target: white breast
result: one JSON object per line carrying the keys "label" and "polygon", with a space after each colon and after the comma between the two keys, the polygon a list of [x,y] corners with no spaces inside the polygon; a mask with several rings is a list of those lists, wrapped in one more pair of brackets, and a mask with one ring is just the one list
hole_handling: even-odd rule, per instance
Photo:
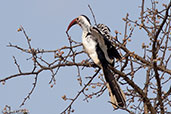
{"label": "white breast", "polygon": [[82,42],[85,50],[87,54],[88,54],[95,64],[100,66],[100,62],[98,58],[98,56],[96,52],[96,44],[97,44],[91,37],[91,35],[90,35],[86,37],[87,33],[85,33],[83,32],[82,38]]}

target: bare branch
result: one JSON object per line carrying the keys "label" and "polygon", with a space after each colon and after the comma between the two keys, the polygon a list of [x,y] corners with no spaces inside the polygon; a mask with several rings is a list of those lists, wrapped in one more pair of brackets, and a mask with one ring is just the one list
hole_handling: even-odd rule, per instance
{"label": "bare branch", "polygon": [[100,70],[99,68],[97,71],[91,78],[87,83],[87,84],[84,85],[84,86],[72,100],[68,107],[62,112],[61,113],[61,114],[65,114],[67,110],[70,110],[72,105],[75,101],[80,95],[82,92],[83,94],[83,92],[88,85],[89,85],[99,72]]}

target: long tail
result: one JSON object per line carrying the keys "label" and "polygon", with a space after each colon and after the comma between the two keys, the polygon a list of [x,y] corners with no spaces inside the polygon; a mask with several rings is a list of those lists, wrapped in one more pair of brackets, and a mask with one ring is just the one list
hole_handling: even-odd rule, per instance
{"label": "long tail", "polygon": [[117,104],[118,105],[121,107],[125,107],[126,103],[125,99],[125,95],[121,89],[119,85],[114,77],[112,72],[111,72],[109,68],[105,67],[107,68],[103,68],[104,75],[107,83],[107,87],[109,91],[110,96],[112,104],[114,108],[117,108]]}

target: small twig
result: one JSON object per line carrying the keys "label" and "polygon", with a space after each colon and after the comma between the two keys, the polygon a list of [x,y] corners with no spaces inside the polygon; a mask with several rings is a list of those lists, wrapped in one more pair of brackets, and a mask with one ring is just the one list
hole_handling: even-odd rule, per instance
{"label": "small twig", "polygon": [[13,45],[13,44],[9,42],[10,43],[6,46],[9,47],[13,47],[17,49],[22,51],[23,52],[29,53],[28,50],[18,46],[19,45]]}
{"label": "small twig", "polygon": [[80,74],[80,70],[79,66],[75,66],[77,67],[77,69],[78,75],[77,73],[78,79],[77,79],[79,82],[80,86],[82,86],[82,79]]}
{"label": "small twig", "polygon": [[14,62],[16,65],[20,74],[22,73],[21,69],[20,68],[19,64],[18,64],[16,59],[15,56],[13,56]]}
{"label": "small twig", "polygon": [[33,82],[33,86],[31,90],[28,94],[24,99],[20,106],[20,107],[23,106],[27,99],[30,99],[30,97],[33,92],[34,91],[37,84],[38,73],[37,75],[36,73],[34,84]]}
{"label": "small twig", "polygon": [[85,97],[83,100],[86,101],[84,100],[88,101],[88,98],[91,98],[88,96],[92,96],[96,95],[96,97],[100,97],[104,92],[107,88],[105,85],[103,85],[100,90],[96,91],[98,92],[94,92],[90,94],[88,94],[88,95],[84,93]]}
{"label": "small twig", "polygon": [[94,20],[95,26],[97,26],[97,24],[95,16],[92,9],[90,5],[88,3],[88,6],[90,10]]}

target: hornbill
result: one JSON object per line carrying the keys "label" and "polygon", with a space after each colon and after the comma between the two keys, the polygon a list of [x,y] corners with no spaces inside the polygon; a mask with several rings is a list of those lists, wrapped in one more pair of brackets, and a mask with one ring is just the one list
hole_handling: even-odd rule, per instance
{"label": "hornbill", "polygon": [[76,24],[77,24],[81,27],[83,32],[82,35],[82,41],[83,47],[85,51],[95,64],[99,66],[103,71],[106,82],[106,85],[109,91],[110,99],[111,97],[111,102],[113,106],[115,109],[119,107],[125,107],[126,103],[125,100],[125,96],[123,92],[117,82],[114,76],[109,67],[109,65],[113,66],[114,64],[114,58],[119,59],[121,59],[121,57],[117,50],[116,49],[112,44],[108,38],[111,36],[109,28],[106,25],[102,24],[98,24],[96,27],[91,25],[90,21],[88,17],[84,15],[82,15],[72,20],[68,27],[66,32],[68,32],[71,27]]}

